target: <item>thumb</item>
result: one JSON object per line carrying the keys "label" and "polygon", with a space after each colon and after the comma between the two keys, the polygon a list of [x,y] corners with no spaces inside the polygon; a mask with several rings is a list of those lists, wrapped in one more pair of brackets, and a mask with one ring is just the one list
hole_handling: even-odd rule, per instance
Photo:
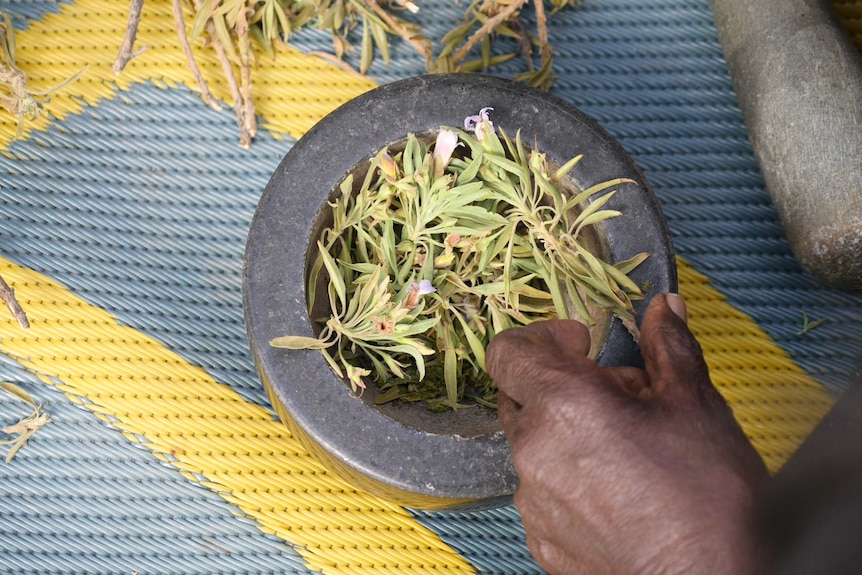
{"label": "thumb", "polygon": [[656,295],[648,306],[642,323],[640,345],[653,393],[675,403],[686,403],[699,398],[713,389],[701,347],[687,326],[687,315],[684,301],[676,294],[669,293]]}

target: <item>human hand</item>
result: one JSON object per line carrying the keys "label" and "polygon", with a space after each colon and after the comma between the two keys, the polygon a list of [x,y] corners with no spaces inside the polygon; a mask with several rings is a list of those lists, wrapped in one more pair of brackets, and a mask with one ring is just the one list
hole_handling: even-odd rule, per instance
{"label": "human hand", "polygon": [[743,433],[723,398],[712,385],[700,346],[687,327],[685,305],[679,296],[661,293],[650,303],[643,319],[640,342],[646,369],[598,367],[587,355],[591,343],[587,328],[576,321],[547,321],[505,331],[494,338],[487,351],[486,366],[499,388],[499,414],[521,483],[514,497],[526,530],[528,547],[538,562],[552,574],[706,573],[739,575],[759,572],[762,562],[753,532],[752,517],[755,496],[768,476],[764,463]]}

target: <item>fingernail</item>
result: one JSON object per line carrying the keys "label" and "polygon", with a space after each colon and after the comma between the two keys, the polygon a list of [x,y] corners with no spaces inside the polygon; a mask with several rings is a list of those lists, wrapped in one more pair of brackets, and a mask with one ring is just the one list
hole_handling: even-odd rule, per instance
{"label": "fingernail", "polygon": [[677,294],[669,292],[665,294],[667,303],[672,312],[687,323],[687,309],[684,300]]}

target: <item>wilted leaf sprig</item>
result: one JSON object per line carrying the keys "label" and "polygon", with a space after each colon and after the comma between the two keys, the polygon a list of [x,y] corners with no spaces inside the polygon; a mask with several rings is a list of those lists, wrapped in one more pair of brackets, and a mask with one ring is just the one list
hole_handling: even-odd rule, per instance
{"label": "wilted leaf sprig", "polygon": [[26,75],[16,66],[16,48],[15,31],[9,16],[4,11],[3,20],[0,24],[0,103],[9,112],[16,116],[17,124],[16,139],[20,136],[23,130],[25,120],[36,120],[43,112],[45,104],[49,102],[50,94],[64,87],[75,80],[86,71],[86,67],[79,71],[56,86],[45,91],[35,92],[28,90]]}
{"label": "wilted leaf sprig", "polygon": [[[525,148],[519,133],[513,141],[501,130],[497,136],[485,110],[471,121],[476,133],[443,128],[433,146],[411,134],[403,150],[392,157],[386,148],[376,155],[360,183],[349,175],[340,186],[340,194],[331,204],[334,225],[323,230],[308,278],[309,310],[315,310],[314,294],[324,286],[331,316],[319,319],[324,325],[318,338],[287,336],[273,339],[272,346],[294,349],[320,349],[336,373],[348,380],[355,392],[366,388],[363,378],[373,375],[383,391],[378,403],[400,398],[411,401],[424,400],[432,410],[462,407],[466,395],[483,405],[494,405],[496,390],[485,372],[484,350],[493,335],[514,326],[571,314],[592,325],[591,309],[609,310],[632,325],[632,300],[641,297],[641,290],[626,275],[647,257],[646,253],[613,265],[591,254],[584,232],[588,227],[621,214],[603,207],[624,179],[605,181],[570,197],[561,191],[561,183],[582,157],[578,156],[552,172],[545,154]],[[451,157],[457,145],[465,153]]]}
{"label": "wilted leaf sprig", "polygon": [[0,381],[0,388],[16,398],[28,404],[34,410],[31,414],[13,425],[7,426],[2,429],[4,433],[18,436],[14,439],[0,442],[0,444],[11,445],[4,460],[8,464],[17,453],[40,428],[51,421],[49,414],[41,412],[41,406],[22,388],[14,384]]}
{"label": "wilted leaf sprig", "polygon": [[[552,48],[550,44],[547,23],[548,18],[563,8],[578,4],[581,0],[547,0],[551,7],[550,15],[545,10],[545,0],[475,0],[465,9],[465,18],[441,39],[442,49],[428,68],[428,72],[476,72],[521,56],[528,69],[514,78],[521,81],[547,91],[554,81]],[[506,37],[514,40],[519,48],[517,53],[492,54],[492,42],[497,37]],[[536,26],[535,34],[528,31],[521,17],[521,10],[530,4],[534,7]],[[471,60],[466,60],[476,46],[480,46],[480,58]],[[534,65],[534,49],[539,51],[539,68]]]}
{"label": "wilted leaf sprig", "polygon": [[[200,38],[215,50],[230,90],[240,134],[240,147],[249,147],[257,131],[250,69],[256,64],[256,47],[272,55],[274,43],[287,42],[292,34],[307,26],[329,31],[332,36],[334,56],[324,55],[343,66],[343,57],[355,51],[350,39],[351,32],[361,30],[358,69],[363,74],[369,70],[376,52],[388,65],[390,58],[389,38],[399,37],[411,45],[423,58],[429,73],[456,72],[476,72],[507,61],[520,55],[525,61],[527,70],[515,78],[546,90],[553,84],[553,58],[547,26],[547,18],[565,7],[577,4],[581,0],[475,0],[465,3],[464,19],[442,38],[440,50],[436,54],[432,41],[422,34],[420,0],[243,0],[189,0],[195,13],[191,34],[187,34],[182,0],[172,0],[175,24],[181,45],[202,97],[212,108],[221,109],[201,74],[191,49],[191,43]],[[144,0],[132,0],[127,31],[113,68],[117,74],[134,55],[133,46]],[[513,39],[518,50],[507,54],[492,54],[492,42],[498,36]],[[530,4],[535,9],[536,32],[529,31],[522,18],[522,10]],[[539,54],[537,66],[533,55],[536,48]],[[416,16],[402,17],[406,12]],[[551,11],[546,13],[546,1]]]}

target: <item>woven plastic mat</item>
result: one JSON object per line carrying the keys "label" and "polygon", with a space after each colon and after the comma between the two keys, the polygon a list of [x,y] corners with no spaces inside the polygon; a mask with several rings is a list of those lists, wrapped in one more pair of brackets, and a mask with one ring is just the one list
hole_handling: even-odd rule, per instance
{"label": "woven plastic mat", "polygon": [[[0,127],[0,274],[13,286],[33,325],[24,332],[13,320],[0,319],[0,380],[24,387],[52,418],[0,473],[0,573],[469,573],[526,574],[542,572],[529,557],[517,511],[511,506],[489,511],[452,513],[414,511],[357,491],[319,465],[276,418],[256,375],[245,338],[240,285],[245,238],[254,208],[267,180],[294,140],[339,104],[381,83],[422,73],[422,61],[396,41],[390,66],[375,64],[368,78],[352,74],[308,53],[328,49],[327,34],[304,30],[273,60],[264,57],[254,75],[262,131],[250,150],[239,149],[231,107],[216,113],[198,99],[176,39],[169,0],[147,0],[137,45],[150,46],[118,77],[109,70],[126,25],[127,2],[83,0],[68,3],[0,1],[18,27],[18,61],[35,88],[48,87],[89,64],[86,75],[52,99],[50,111],[13,143],[15,124],[4,115]],[[706,0],[586,0],[551,20],[559,79],[552,93],[580,107],[616,136],[645,172],[664,208],[679,256],[680,290],[690,305],[691,326],[702,343],[714,379],[769,466],[776,471],[820,419],[857,368],[862,341],[862,294],[828,290],[804,273],[792,258],[753,157]],[[441,36],[461,12],[451,1],[437,0],[421,3],[428,34]],[[218,99],[229,102],[215,59],[204,50],[198,57]],[[28,414],[26,405],[0,393],[0,424],[9,425]],[[841,2],[849,26],[859,26],[853,2]],[[803,315],[825,322],[803,331]]]}

